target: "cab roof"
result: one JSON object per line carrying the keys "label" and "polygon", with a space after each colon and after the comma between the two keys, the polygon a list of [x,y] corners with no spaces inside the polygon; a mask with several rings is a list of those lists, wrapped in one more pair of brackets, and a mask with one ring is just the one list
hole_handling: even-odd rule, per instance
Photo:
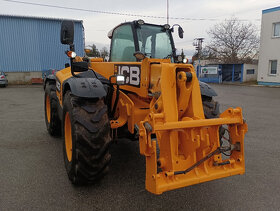
{"label": "cab roof", "polygon": [[115,27],[109,31],[107,35],[109,39],[112,39],[113,34],[114,30],[122,25],[130,24],[135,23],[140,21],[144,23],[142,24],[152,25],[159,26],[163,26],[165,25],[154,24],[146,23],[142,20],[133,20],[135,21],[125,22],[120,24]]}

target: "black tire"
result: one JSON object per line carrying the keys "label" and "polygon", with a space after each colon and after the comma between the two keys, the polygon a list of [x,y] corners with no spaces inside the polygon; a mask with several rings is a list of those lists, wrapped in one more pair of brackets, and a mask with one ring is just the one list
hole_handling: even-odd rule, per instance
{"label": "black tire", "polygon": [[[103,177],[108,171],[111,160],[111,156],[109,152],[109,146],[111,142],[110,131],[110,123],[108,118],[107,107],[104,103],[104,99],[90,99],[80,98],[72,95],[69,90],[64,96],[63,109],[64,109],[63,114],[64,136],[63,152],[66,170],[69,178],[72,183],[76,185],[82,185],[95,182]],[[69,159],[66,150],[66,138],[67,134],[66,129],[67,119],[66,121],[67,112],[70,118],[71,128],[71,132],[68,131],[72,136],[71,140],[72,150],[67,152],[71,153],[71,159]]]}
{"label": "black tire", "polygon": [[[47,82],[45,90],[44,103],[45,117],[45,121],[47,129],[50,135],[57,137],[61,136],[61,121],[60,121],[57,109],[59,109],[57,107],[59,103],[56,95],[56,91],[55,84],[53,83]],[[46,104],[49,104],[49,113],[48,115],[48,105]],[[49,101],[48,99],[49,97]]]}
{"label": "black tire", "polygon": [[204,113],[206,119],[219,118],[220,113],[219,104],[219,103],[213,100],[212,97],[208,97],[204,96],[203,95],[202,100],[203,105]]}
{"label": "black tire", "polygon": [[[219,118],[220,112],[219,106],[220,108],[220,106],[218,102],[213,100],[213,98],[212,97],[202,96],[202,101],[203,105],[204,113],[206,119]],[[225,133],[225,129],[222,125],[219,129],[220,143],[221,145],[222,143],[222,137],[223,137]]]}

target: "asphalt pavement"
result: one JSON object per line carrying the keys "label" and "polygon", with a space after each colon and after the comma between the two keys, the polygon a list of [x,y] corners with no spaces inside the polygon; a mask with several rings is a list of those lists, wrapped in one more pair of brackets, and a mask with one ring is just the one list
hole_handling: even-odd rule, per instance
{"label": "asphalt pavement", "polygon": [[43,88],[39,86],[12,86],[5,88],[0,88],[0,210],[280,210],[280,92],[280,88],[237,86],[231,85],[212,85],[219,95],[216,99],[221,103],[221,110],[231,107],[241,106],[249,127],[245,140],[246,171],[245,175],[235,176],[170,191],[157,196],[145,191],[145,158],[139,154],[138,142],[134,142],[127,140],[122,140],[112,146],[111,150],[112,158],[112,165],[109,173],[99,184],[82,187],[74,187],[68,180],[64,166],[62,152],[62,139],[49,136],[45,127],[43,105]]}

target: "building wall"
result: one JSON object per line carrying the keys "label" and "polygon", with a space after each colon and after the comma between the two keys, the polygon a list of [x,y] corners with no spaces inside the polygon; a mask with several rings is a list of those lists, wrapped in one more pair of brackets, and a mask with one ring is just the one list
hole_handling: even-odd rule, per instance
{"label": "building wall", "polygon": [[[261,35],[260,54],[259,58],[258,73],[258,78],[257,76],[258,83],[263,84],[275,84],[279,83],[280,86],[280,37],[276,37],[278,38],[273,37],[273,23],[275,23],[280,22],[280,7],[275,7],[277,8],[272,8],[267,10],[263,10],[262,12]],[[270,68],[269,60],[277,60],[277,73],[278,74],[274,75],[269,74]]]}
{"label": "building wall", "polygon": [[[62,20],[60,19],[54,19],[31,17],[24,17],[0,15],[0,70],[8,73],[11,72],[36,72],[51,69],[62,69],[65,63],[69,62],[69,60],[65,54],[65,50],[69,50],[69,46],[60,44],[60,28]],[[75,25],[75,36],[74,43],[76,48],[75,50],[78,56],[84,56],[84,33],[82,21],[74,21]]]}
{"label": "building wall", "polygon": [[[221,83],[222,81],[225,82],[238,82],[255,81],[257,80],[258,70],[258,65],[256,64],[213,64],[213,62],[209,60],[201,60],[200,63],[201,66],[207,66],[218,67],[218,70],[221,71],[222,75],[204,75],[198,74],[199,80],[206,82]],[[194,61],[194,67],[197,73],[198,65],[198,60]],[[247,74],[247,70],[254,70],[254,74]],[[217,78],[214,81],[213,77]]]}
{"label": "building wall", "polygon": [[10,84],[31,84],[32,78],[42,78],[42,73],[37,71],[35,72],[11,72],[7,73],[7,77],[9,85]]}
{"label": "building wall", "polygon": [[[257,80],[258,70],[258,65],[256,64],[244,64],[243,69],[243,82],[250,81],[255,81]],[[254,70],[254,74],[249,74],[253,72],[250,70]]]}
{"label": "building wall", "polygon": [[211,63],[211,61],[209,60],[199,60],[201,61],[195,60],[193,63],[194,68],[196,71],[199,64],[202,66],[205,66]]}

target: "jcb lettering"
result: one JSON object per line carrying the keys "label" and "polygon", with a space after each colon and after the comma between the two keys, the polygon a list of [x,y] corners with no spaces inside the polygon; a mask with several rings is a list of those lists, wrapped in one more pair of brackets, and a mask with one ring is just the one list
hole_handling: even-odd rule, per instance
{"label": "jcb lettering", "polygon": [[117,73],[125,76],[126,78],[126,84],[128,85],[140,87],[141,70],[140,69],[141,66],[134,65],[136,66],[128,65],[117,65],[117,68],[116,67],[115,70],[117,69],[117,72]]}

